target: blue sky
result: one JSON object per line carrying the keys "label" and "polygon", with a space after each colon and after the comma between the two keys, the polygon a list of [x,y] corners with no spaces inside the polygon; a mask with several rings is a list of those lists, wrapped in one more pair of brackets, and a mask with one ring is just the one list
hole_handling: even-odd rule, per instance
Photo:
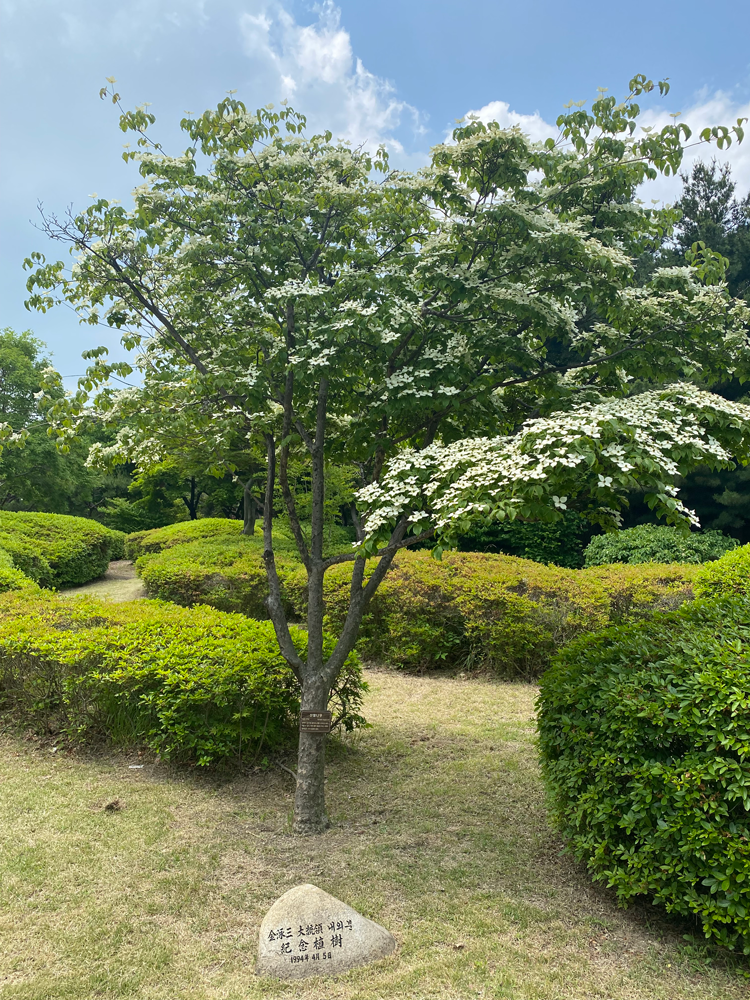
{"label": "blue sky", "polygon": [[[415,168],[425,162],[431,145],[442,140],[457,118],[472,110],[506,123],[518,122],[535,137],[547,135],[566,101],[591,99],[600,85],[621,96],[633,73],[670,78],[672,89],[666,100],[648,100],[649,120],[661,124],[677,111],[692,125],[727,123],[750,111],[750,2],[728,0],[718,9],[696,0],[673,0],[632,8],[598,2],[395,0],[308,3],[297,0],[1,0],[2,42],[0,235],[0,325],[31,329],[49,345],[55,364],[66,377],[83,373],[80,351],[103,342],[119,357],[115,334],[82,326],[63,308],[44,315],[26,312],[22,258],[36,248],[57,259],[61,253],[33,228],[39,200],[50,210],[85,206],[91,193],[127,201],[138,174],[120,159],[123,141],[114,108],[97,97],[106,76],[115,76],[125,106],[151,101],[159,135],[171,150],[181,145],[176,124],[186,111],[201,112],[233,89],[251,106],[287,98],[317,126],[359,142],[387,142],[398,165]],[[750,189],[750,140],[728,153],[742,193]],[[676,184],[659,181],[643,196],[671,200]]]}

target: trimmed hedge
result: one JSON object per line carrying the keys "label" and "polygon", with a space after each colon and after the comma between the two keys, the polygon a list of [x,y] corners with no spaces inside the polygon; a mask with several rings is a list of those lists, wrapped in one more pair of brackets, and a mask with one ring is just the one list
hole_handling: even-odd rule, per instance
{"label": "trimmed hedge", "polygon": [[[697,566],[608,566],[579,571],[540,564],[510,556],[474,553],[447,553],[439,563],[427,552],[402,552],[379,589],[364,620],[357,651],[366,658],[418,670],[443,666],[492,671],[503,677],[535,677],[545,669],[554,650],[577,635],[675,607],[692,596],[691,583]],[[265,619],[266,580],[260,537],[243,537],[236,522],[217,522],[218,534],[180,543],[182,524],[140,535],[133,548],[144,553],[136,565],[150,596],[189,606],[196,602]],[[291,541],[281,535],[277,562],[287,611],[301,621],[306,613],[306,578]],[[326,573],[325,592],[328,628],[335,632],[342,627],[348,603],[351,566],[343,563]]]}
{"label": "trimmed hedge", "polygon": [[[280,654],[272,625],[202,607],[185,609],[153,600],[114,604],[78,597],[70,601],[39,591],[8,593],[0,596],[0,699],[6,712],[76,738],[108,737],[116,741],[143,743],[166,757],[208,765],[227,758],[257,754],[262,745],[272,746],[293,735],[298,722],[299,690],[296,679]],[[330,699],[337,723],[349,731],[364,722],[359,711],[365,686],[357,659],[351,655]],[[306,632],[293,628],[293,641],[304,656]]]}
{"label": "trimmed hedge", "polygon": [[696,564],[718,559],[726,552],[735,549],[739,544],[736,539],[728,537],[719,531],[710,531],[685,535],[676,527],[645,524],[639,526],[594,537],[585,549],[584,555],[586,567],[617,563],[641,564],[650,562],[663,563],[689,563]]}
{"label": "trimmed hedge", "polygon": [[15,567],[43,587],[58,588],[86,583],[102,575],[111,560],[123,558],[125,536],[90,519],[56,514],[0,511],[0,546],[8,552],[12,559]]}
{"label": "trimmed hedge", "polygon": [[623,903],[644,894],[674,913],[700,918],[705,934],[725,946],[750,954],[750,598],[703,600],[650,621],[617,628],[573,643],[560,653],[542,680],[539,707],[540,750],[556,820],[578,859],[586,862],[595,880],[614,888]]}
{"label": "trimmed hedge", "polygon": [[19,570],[15,569],[10,554],[0,547],[0,593],[27,588],[35,588],[35,584]]}
{"label": "trimmed hedge", "polygon": [[746,545],[727,553],[719,559],[701,568],[695,579],[695,589],[698,596],[709,597],[727,595],[750,595],[750,545]]}
{"label": "trimmed hedge", "polygon": [[[361,656],[420,671],[444,665],[491,672],[505,678],[536,678],[546,669],[555,651],[576,636],[651,615],[654,611],[674,608],[692,597],[691,582],[696,569],[688,566],[613,566],[584,570],[572,570],[498,554],[448,553],[438,563],[428,552],[400,553],[375,596],[363,623],[358,648]],[[348,603],[350,568],[340,565],[326,575],[327,626],[335,631],[342,627]]]}

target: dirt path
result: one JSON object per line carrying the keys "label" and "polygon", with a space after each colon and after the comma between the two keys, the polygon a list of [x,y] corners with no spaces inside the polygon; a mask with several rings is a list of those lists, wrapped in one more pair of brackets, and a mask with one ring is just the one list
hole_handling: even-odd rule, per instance
{"label": "dirt path", "polygon": [[64,597],[82,594],[88,594],[100,599],[108,600],[119,603],[143,598],[147,596],[144,584],[136,575],[134,564],[128,560],[115,560],[110,563],[108,568],[104,575],[98,579],[84,585],[63,590],[59,593]]}

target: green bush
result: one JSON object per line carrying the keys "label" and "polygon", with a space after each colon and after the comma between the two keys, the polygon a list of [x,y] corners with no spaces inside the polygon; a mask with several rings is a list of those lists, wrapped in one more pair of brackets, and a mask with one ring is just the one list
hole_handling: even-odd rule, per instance
{"label": "green bush", "polygon": [[[108,737],[121,742],[141,742],[167,757],[208,765],[223,759],[257,753],[261,745],[272,746],[293,734],[298,720],[299,690],[295,677],[279,652],[272,625],[202,607],[186,609],[150,600],[111,605],[82,597],[65,600],[41,591],[31,595],[21,592],[0,595],[0,695],[6,712],[78,738]],[[330,699],[337,724],[349,730],[364,722],[359,713],[364,684],[356,657],[350,657]],[[306,632],[293,628],[293,641],[303,656],[306,648]]]}
{"label": "green bush", "polygon": [[[696,569],[686,566],[614,566],[575,571],[503,555],[447,552],[438,563],[426,552],[400,553],[373,600],[363,622],[358,648],[362,657],[420,671],[443,665],[490,672],[505,678],[534,678],[544,672],[554,651],[576,636],[603,629],[614,623],[639,619],[661,610],[673,608],[692,597],[691,581]],[[348,603],[350,568],[334,567],[326,576],[327,627],[334,631],[342,627]],[[286,588],[297,601],[293,588],[294,576],[287,577]]]}
{"label": "green bush", "polygon": [[738,547],[737,540],[724,535],[719,531],[685,534],[675,527],[645,524],[639,526],[594,537],[585,549],[585,563],[586,567],[615,563],[641,564],[651,562],[696,564],[718,559],[726,552]]}
{"label": "green bush", "polygon": [[695,582],[695,590],[697,595],[706,597],[737,594],[750,595],[750,545],[746,545],[728,552],[719,559],[702,567],[696,575]]}
{"label": "green bush", "polygon": [[750,599],[737,597],[700,601],[649,621],[613,629],[568,645],[542,679],[539,706],[540,749],[556,820],[578,859],[587,863],[595,879],[615,889],[622,903],[645,894],[672,912],[699,917],[706,935],[728,947],[750,952]]}
{"label": "green bush", "polygon": [[[263,540],[261,535],[243,536],[241,522],[224,519],[201,519],[129,536],[126,545],[130,558],[137,557],[136,570],[143,580],[149,596],[187,606],[202,602],[226,612],[240,612],[254,618],[266,618],[265,598],[268,592],[263,557]],[[294,603],[288,587],[284,588],[286,611],[294,617],[296,608],[304,613],[304,575],[294,541],[279,531],[274,533],[277,567],[283,586],[290,577]]]}
{"label": "green bush", "polygon": [[16,568],[43,587],[57,588],[86,583],[104,573],[110,560],[123,558],[125,536],[90,519],[45,513],[25,513],[0,511],[0,544],[10,555]]}
{"label": "green bush", "polygon": [[[576,571],[502,555],[471,553],[447,553],[439,563],[426,552],[402,552],[375,596],[363,623],[357,651],[368,659],[417,670],[442,666],[491,671],[503,677],[535,677],[544,670],[556,648],[575,636],[674,607],[692,597],[691,582],[697,566],[615,566]],[[236,522],[217,522],[208,536],[189,539],[201,521],[174,525],[127,540],[130,552],[145,552],[136,563],[149,595],[187,606],[201,603],[263,619],[267,614],[264,603],[267,589],[260,536],[243,537]],[[302,621],[306,613],[306,580],[292,541],[279,534],[277,563],[288,614]],[[326,625],[333,633],[341,630],[348,607],[351,565],[341,564],[325,574]]]}
{"label": "green bush", "polygon": [[10,554],[0,547],[0,594],[8,591],[26,589],[37,589],[33,581],[19,570],[14,567]]}

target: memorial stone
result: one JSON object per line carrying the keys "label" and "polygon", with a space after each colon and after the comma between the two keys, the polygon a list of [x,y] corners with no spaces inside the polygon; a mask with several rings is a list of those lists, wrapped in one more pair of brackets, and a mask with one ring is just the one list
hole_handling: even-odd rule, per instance
{"label": "memorial stone", "polygon": [[396,949],[396,941],[385,928],[363,916],[343,902],[311,884],[304,884],[289,890],[274,903],[263,920],[259,937],[258,974],[283,979],[298,979],[313,975],[336,975],[385,957]]}

